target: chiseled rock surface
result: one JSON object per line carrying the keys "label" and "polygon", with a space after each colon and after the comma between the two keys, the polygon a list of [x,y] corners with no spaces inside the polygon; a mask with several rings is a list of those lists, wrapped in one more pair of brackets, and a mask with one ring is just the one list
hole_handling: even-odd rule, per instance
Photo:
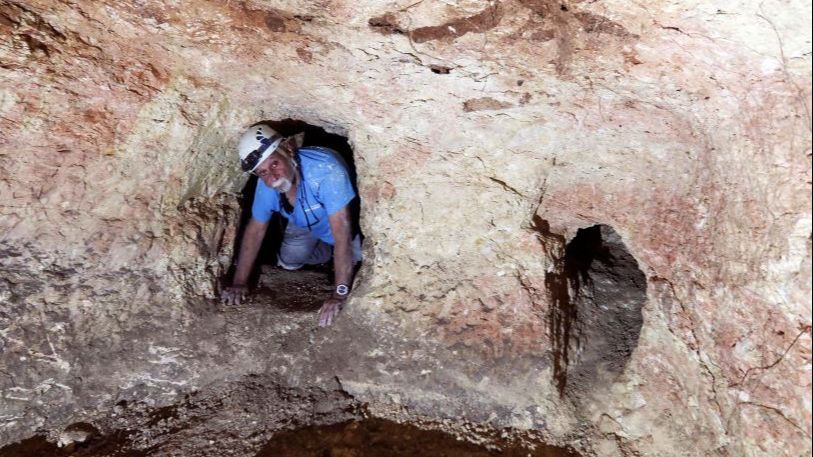
{"label": "chiseled rock surface", "polygon": [[[55,436],[69,424],[87,420],[102,428],[124,425],[110,416],[122,400],[157,408],[180,403],[191,392],[241,391],[247,405],[255,401],[245,380],[254,374],[292,388],[340,389],[379,416],[453,425],[466,422],[531,431],[552,444],[569,445],[590,456],[795,456],[811,455],[811,9],[809,2],[771,0],[603,2],[529,0],[428,2],[266,1],[0,0],[0,388],[0,443],[10,443],[44,430]],[[217,279],[231,258],[241,184],[234,149],[239,132],[255,121],[300,119],[350,138],[358,171],[366,258],[351,304],[333,329],[314,331],[306,319],[274,311],[271,305],[225,310],[214,303]],[[612,267],[594,277],[609,281],[580,299],[579,309],[640,311],[638,345],[623,351],[623,371],[590,368],[590,381],[562,391],[557,383],[583,355],[599,353],[588,337],[605,328],[569,314],[551,286],[565,269],[566,245],[584,227],[609,226],[617,251],[641,272],[624,276],[647,300],[605,304],[598,298],[632,296],[614,283]],[[208,429],[228,449],[229,420],[221,418]],[[279,416],[257,429],[285,423]],[[243,456],[257,449],[240,445]]]}

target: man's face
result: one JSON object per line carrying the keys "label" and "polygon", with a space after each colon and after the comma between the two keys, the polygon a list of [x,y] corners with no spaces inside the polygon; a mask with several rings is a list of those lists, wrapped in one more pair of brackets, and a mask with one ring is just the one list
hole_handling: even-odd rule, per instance
{"label": "man's face", "polygon": [[[289,159],[283,155],[275,152],[262,162],[253,172],[268,186],[282,192],[287,192],[295,178],[295,171]],[[287,153],[287,145],[284,144],[279,147]]]}

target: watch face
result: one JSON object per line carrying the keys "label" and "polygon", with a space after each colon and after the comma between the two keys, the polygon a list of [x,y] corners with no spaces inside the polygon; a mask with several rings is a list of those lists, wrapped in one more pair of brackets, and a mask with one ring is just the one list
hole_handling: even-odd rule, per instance
{"label": "watch face", "polygon": [[336,287],[336,294],[342,296],[346,296],[349,292],[349,288],[347,285],[341,284]]}

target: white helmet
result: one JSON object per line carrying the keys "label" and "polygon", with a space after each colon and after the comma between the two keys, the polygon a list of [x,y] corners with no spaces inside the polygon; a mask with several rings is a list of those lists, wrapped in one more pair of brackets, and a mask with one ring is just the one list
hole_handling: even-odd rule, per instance
{"label": "white helmet", "polygon": [[239,142],[238,149],[239,155],[241,162],[241,167],[244,172],[251,172],[273,153],[285,138],[267,124],[258,124],[249,128],[242,136]]}

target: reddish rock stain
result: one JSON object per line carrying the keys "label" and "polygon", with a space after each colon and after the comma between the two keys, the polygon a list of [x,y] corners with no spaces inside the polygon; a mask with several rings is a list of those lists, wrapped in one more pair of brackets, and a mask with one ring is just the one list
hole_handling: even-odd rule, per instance
{"label": "reddish rock stain", "polygon": [[486,110],[497,110],[510,108],[514,106],[512,103],[495,99],[490,97],[483,97],[479,98],[466,100],[463,104],[463,112],[470,112]]}
{"label": "reddish rock stain", "polygon": [[496,27],[502,19],[503,15],[501,4],[497,3],[475,15],[450,21],[440,25],[423,27],[412,30],[409,34],[412,40],[418,43],[449,38],[454,39],[469,33],[483,33]]}
{"label": "reddish rock stain", "polygon": [[386,156],[379,161],[378,170],[380,175],[392,179],[418,172],[421,169],[431,156],[431,151],[425,146],[414,144],[408,146],[404,145],[398,147],[395,152]]}
{"label": "reddish rock stain", "polygon": [[383,15],[374,17],[368,20],[368,25],[376,31],[383,34],[403,34],[407,32],[398,25],[396,16],[392,13],[387,13]]}
{"label": "reddish rock stain", "polygon": [[270,30],[274,32],[286,32],[287,30],[284,18],[278,13],[274,11],[270,11],[272,12],[267,13],[264,20],[265,26]]}
{"label": "reddish rock stain", "polygon": [[303,62],[307,63],[311,63],[313,58],[313,54],[310,51],[303,47],[296,48],[296,52],[299,57]]}
{"label": "reddish rock stain", "polygon": [[588,12],[577,12],[573,15],[582,25],[585,31],[589,33],[604,33],[623,38],[638,38],[638,35],[632,34],[626,30],[623,26],[618,23],[611,20],[606,17]]}

